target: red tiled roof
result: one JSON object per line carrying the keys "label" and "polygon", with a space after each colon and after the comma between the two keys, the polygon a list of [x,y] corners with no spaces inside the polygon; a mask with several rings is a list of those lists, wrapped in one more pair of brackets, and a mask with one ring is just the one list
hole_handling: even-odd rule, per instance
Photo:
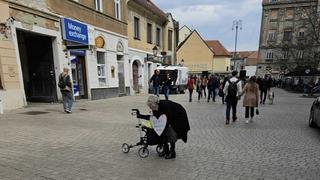
{"label": "red tiled roof", "polygon": [[230,54],[221,43],[217,40],[207,40],[205,41],[207,45],[211,48],[212,48],[213,52],[214,52],[215,56],[230,56]]}
{"label": "red tiled roof", "polygon": [[157,6],[150,0],[130,0],[138,4],[151,11],[155,13],[161,17],[167,19],[167,17],[166,13],[165,13]]}
{"label": "red tiled roof", "polygon": [[[241,58],[246,59],[246,64],[249,65],[257,65],[258,61],[258,51],[241,51],[237,52],[237,57]],[[234,52],[231,52],[232,56]]]}

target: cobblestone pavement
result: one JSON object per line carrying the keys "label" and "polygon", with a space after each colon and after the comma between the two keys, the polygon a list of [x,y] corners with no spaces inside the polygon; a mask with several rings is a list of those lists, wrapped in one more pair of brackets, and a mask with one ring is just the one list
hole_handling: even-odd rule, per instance
{"label": "cobblestone pavement", "polygon": [[155,151],[155,147],[150,147],[150,156],[144,159],[139,157],[137,148],[133,149],[127,154],[121,153],[121,146],[123,142],[134,143],[138,141],[139,134],[135,127],[136,121],[130,114],[130,108],[139,108],[144,113],[148,112],[145,102],[147,95],[134,96],[95,101],[82,101],[76,102],[73,114],[65,114],[61,112],[62,104],[33,104],[26,108],[13,111],[0,116],[0,179],[43,179],[47,180],[60,179],[104,179],[117,180],[164,179],[168,180],[189,179],[201,180],[228,179],[239,179],[243,180],[258,179],[320,179],[320,130],[308,128],[307,122],[309,109],[313,99],[307,98],[302,98],[297,94],[290,94],[280,90],[276,90],[276,99],[274,105],[263,105],[260,109],[260,114],[251,124],[245,125],[244,120],[244,110],[239,102],[238,121],[225,126],[225,107],[219,101],[207,103],[203,98],[200,103],[195,100],[191,103],[187,102],[187,94],[170,96],[170,98],[182,104],[187,110],[190,120],[191,130],[189,134],[189,140],[186,145],[180,140],[177,144],[177,158],[173,160],[166,160],[158,157]]}

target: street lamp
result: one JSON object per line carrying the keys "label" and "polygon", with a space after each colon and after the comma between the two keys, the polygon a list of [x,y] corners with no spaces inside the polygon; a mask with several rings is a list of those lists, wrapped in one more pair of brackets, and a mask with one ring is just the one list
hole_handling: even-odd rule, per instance
{"label": "street lamp", "polygon": [[154,46],[153,50],[152,48],[154,57],[156,57],[158,53],[158,49],[157,46]]}
{"label": "street lamp", "polygon": [[152,55],[148,53],[147,52],[147,56],[145,60],[146,61],[155,61],[155,57],[157,57],[158,51],[158,50],[157,46],[154,46],[152,50],[153,52],[153,54]]}
{"label": "street lamp", "polygon": [[234,64],[234,68],[236,71],[236,65],[235,61],[236,57],[237,43],[238,35],[238,31],[239,29],[242,30],[242,20],[234,20],[233,23],[232,31],[234,30],[236,31],[235,38],[235,48],[233,56]]}

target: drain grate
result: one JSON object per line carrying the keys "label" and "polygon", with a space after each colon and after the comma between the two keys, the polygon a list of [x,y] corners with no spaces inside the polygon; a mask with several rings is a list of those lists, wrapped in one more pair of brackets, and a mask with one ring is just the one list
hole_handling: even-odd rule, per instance
{"label": "drain grate", "polygon": [[40,111],[27,111],[29,112],[24,112],[20,114],[34,115],[46,114],[50,112]]}

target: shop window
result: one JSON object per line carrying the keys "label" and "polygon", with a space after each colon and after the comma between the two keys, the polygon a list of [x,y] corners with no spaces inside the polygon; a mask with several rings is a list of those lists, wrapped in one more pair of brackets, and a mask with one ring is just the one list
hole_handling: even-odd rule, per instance
{"label": "shop window", "polygon": [[111,77],[114,78],[115,78],[115,67],[113,65],[111,68]]}
{"label": "shop window", "polygon": [[105,57],[105,53],[103,52],[97,52],[97,71],[99,86],[102,87],[106,86],[106,70]]}
{"label": "shop window", "polygon": [[116,19],[121,20],[121,1],[119,0],[115,0],[115,15]]}

